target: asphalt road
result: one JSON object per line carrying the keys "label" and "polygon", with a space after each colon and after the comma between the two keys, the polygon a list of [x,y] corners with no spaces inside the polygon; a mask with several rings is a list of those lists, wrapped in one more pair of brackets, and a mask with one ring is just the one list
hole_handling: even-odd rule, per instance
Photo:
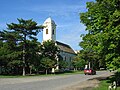
{"label": "asphalt road", "polygon": [[97,72],[97,75],[86,75],[82,74],[68,75],[62,75],[58,76],[60,75],[56,76],[57,75],[53,76],[55,75],[51,76],[43,77],[38,76],[40,77],[35,77],[19,78],[4,78],[6,79],[1,78],[0,81],[0,90],[61,90],[63,88],[67,87],[71,85],[75,85],[76,84],[87,80],[92,78],[99,77],[101,75],[109,73],[106,71],[100,71],[102,72]]}

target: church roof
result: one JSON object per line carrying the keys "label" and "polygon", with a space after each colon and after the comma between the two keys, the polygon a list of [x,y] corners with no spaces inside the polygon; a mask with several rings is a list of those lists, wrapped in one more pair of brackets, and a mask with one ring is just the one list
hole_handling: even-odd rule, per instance
{"label": "church roof", "polygon": [[46,19],[44,23],[44,24],[50,22],[48,23],[52,23],[56,25],[54,21],[53,21],[50,17]]}
{"label": "church roof", "polygon": [[56,41],[56,43],[58,47],[60,50],[68,53],[75,54],[74,50],[68,45],[60,42]]}

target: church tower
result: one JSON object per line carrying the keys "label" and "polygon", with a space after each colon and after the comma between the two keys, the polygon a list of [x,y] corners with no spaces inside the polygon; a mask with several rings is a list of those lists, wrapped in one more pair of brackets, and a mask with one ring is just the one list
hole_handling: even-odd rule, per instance
{"label": "church tower", "polygon": [[51,40],[56,41],[56,25],[54,21],[50,18],[47,18],[43,24],[44,27],[43,32],[43,41]]}

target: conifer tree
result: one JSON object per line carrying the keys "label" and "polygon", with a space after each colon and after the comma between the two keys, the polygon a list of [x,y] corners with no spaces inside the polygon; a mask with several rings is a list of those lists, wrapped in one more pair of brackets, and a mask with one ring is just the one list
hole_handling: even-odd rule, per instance
{"label": "conifer tree", "polygon": [[22,56],[23,64],[23,76],[25,76],[25,72],[26,60],[26,40],[29,39],[29,40],[32,39],[32,40],[35,39],[33,40],[37,39],[34,37],[40,32],[43,27],[44,26],[39,25],[39,27],[36,22],[31,19],[30,20],[18,19],[17,19],[19,23],[17,24],[15,23],[7,24],[9,30],[11,30],[11,33],[13,31],[19,34],[20,38],[20,42],[24,43],[23,44],[23,58]]}

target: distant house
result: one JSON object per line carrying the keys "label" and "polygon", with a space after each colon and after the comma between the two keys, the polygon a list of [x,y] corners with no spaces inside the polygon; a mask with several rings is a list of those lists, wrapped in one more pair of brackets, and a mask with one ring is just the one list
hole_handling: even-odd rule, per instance
{"label": "distant house", "polygon": [[[71,69],[72,67],[71,62],[76,55],[76,54],[72,48],[68,45],[58,41],[56,41],[56,25],[54,21],[50,18],[47,18],[43,24],[45,27],[43,30],[43,41],[51,40],[55,41],[56,44],[60,50],[60,54],[64,61],[65,60],[68,64],[68,69]],[[57,70],[59,67],[58,65]],[[59,59],[58,60],[59,62]]]}

